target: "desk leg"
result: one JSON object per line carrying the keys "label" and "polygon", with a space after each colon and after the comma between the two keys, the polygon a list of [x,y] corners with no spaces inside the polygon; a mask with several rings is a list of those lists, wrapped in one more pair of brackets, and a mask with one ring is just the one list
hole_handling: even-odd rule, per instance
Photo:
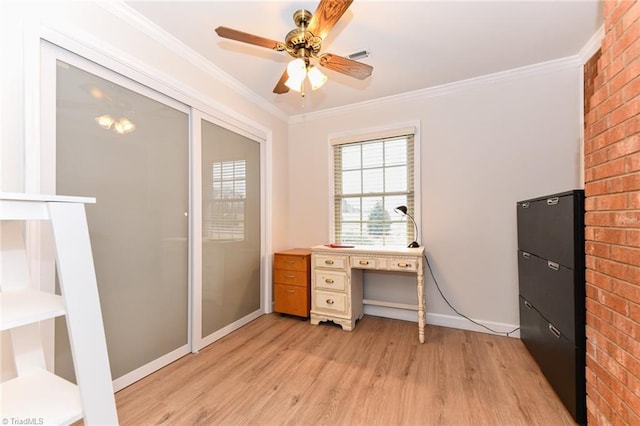
{"label": "desk leg", "polygon": [[425,298],[424,283],[423,264],[421,256],[418,260],[417,281],[418,314],[419,338],[419,343],[424,343],[425,338],[424,336],[425,318],[426,314],[425,309]]}

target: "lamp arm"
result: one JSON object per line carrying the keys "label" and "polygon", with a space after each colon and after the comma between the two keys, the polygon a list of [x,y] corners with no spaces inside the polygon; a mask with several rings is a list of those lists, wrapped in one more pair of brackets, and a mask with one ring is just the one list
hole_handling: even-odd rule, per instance
{"label": "lamp arm", "polygon": [[[419,244],[417,243],[418,237],[418,228],[416,222],[412,216],[407,211],[406,216],[408,216],[410,218],[414,225],[415,231],[414,240],[415,241],[410,244],[410,247],[419,247]],[[415,242],[415,246],[414,244]]]}

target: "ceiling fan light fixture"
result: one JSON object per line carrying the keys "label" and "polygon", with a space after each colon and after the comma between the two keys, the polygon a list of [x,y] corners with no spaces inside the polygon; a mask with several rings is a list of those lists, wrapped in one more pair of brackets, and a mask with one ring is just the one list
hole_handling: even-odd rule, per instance
{"label": "ceiling fan light fixture", "polygon": [[306,73],[306,64],[304,60],[300,58],[297,58],[290,62],[287,67],[287,71],[289,78],[295,81],[301,81],[305,79]]}
{"label": "ceiling fan light fixture", "polygon": [[317,67],[311,66],[308,71],[307,75],[311,84],[312,90],[316,90],[323,86],[327,80],[327,76],[322,73]]}
{"label": "ceiling fan light fixture", "polygon": [[133,132],[136,128],[135,124],[131,122],[128,118],[124,117],[123,117],[114,123],[114,132],[118,133],[119,134],[127,134]]}

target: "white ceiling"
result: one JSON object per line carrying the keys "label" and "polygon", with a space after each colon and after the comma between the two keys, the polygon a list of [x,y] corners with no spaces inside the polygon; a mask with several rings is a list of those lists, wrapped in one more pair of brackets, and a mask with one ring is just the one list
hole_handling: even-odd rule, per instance
{"label": "white ceiling", "polygon": [[291,16],[301,7],[314,13],[318,2],[301,1],[126,1],[128,5],[186,45],[256,94],[290,116],[338,107],[404,93],[561,58],[577,55],[602,24],[602,4],[596,0],[550,1],[389,1],[355,0],[323,42],[322,51],[344,56],[365,49],[372,54],[361,61],[374,66],[373,75],[363,82],[323,68],[330,81],[317,91],[309,91],[303,100],[296,91],[277,96],[271,92],[291,58],[288,54],[217,37],[214,28],[224,26],[283,42],[287,33],[295,27]]}

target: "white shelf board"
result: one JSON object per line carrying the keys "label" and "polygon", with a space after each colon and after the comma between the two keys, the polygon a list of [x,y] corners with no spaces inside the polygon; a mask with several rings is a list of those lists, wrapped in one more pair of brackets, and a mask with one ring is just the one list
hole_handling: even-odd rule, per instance
{"label": "white shelf board", "polygon": [[1,406],[2,419],[14,419],[18,420],[33,419],[39,424],[57,424],[70,424],[82,418],[82,409],[79,391],[77,386],[70,382],[44,370],[38,370],[34,373],[9,380],[0,384]]}
{"label": "white shelf board", "polygon": [[59,316],[65,314],[64,300],[61,296],[46,292],[23,288],[1,291],[0,294],[0,330],[6,330]]}
{"label": "white shelf board", "polygon": [[96,199],[93,197],[89,197],[67,196],[51,194],[23,193],[18,193],[0,192],[0,200],[17,201],[49,202],[62,202],[85,203],[95,203]]}

